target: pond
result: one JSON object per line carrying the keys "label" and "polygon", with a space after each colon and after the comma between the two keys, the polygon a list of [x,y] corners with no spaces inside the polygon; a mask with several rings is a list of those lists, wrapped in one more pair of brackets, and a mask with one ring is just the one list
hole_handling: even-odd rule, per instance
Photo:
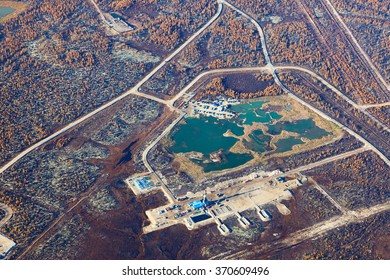
{"label": "pond", "polygon": [[314,139],[319,139],[330,134],[324,129],[318,127],[312,119],[304,119],[290,122],[279,122],[275,124],[269,125],[268,133],[272,135],[279,135],[283,130],[297,133],[301,136],[299,137],[304,137],[311,140]]}
{"label": "pond", "polygon": [[15,9],[10,7],[0,6],[0,19],[10,14],[15,11]]}
{"label": "pond", "polygon": [[212,117],[202,117],[198,118],[187,118],[186,123],[179,126],[179,130],[173,134],[172,140],[175,142],[171,149],[174,153],[182,153],[194,151],[203,153],[204,154],[209,154],[217,151],[221,149],[225,151],[229,150],[238,140],[233,137],[226,137],[222,135],[229,130],[236,135],[240,136],[244,134],[244,130],[243,127],[239,127],[236,123],[226,120],[219,120]]}
{"label": "pond", "polygon": [[288,151],[290,151],[294,145],[300,144],[304,144],[304,143],[301,139],[294,137],[289,137],[287,138],[278,140],[275,144],[277,148],[275,151],[277,153],[282,153]]}
{"label": "pond", "polygon": [[268,112],[261,109],[263,104],[268,103],[265,101],[254,101],[256,102],[244,103],[232,106],[231,109],[240,115],[237,116],[240,118],[243,124],[250,125],[257,122],[258,123],[268,123],[272,121],[273,120],[277,120],[281,118],[282,116],[275,112]]}
{"label": "pond", "polygon": [[172,137],[174,144],[171,149],[174,153],[199,152],[204,153],[205,158],[209,158],[211,153],[222,150],[222,160],[219,162],[215,162],[203,163],[203,160],[194,160],[192,161],[203,167],[204,172],[208,172],[232,168],[239,166],[247,162],[254,157],[250,154],[239,154],[227,152],[228,150],[236,144],[238,140],[233,137],[225,137],[223,134],[229,130],[237,136],[242,136],[244,133],[244,128],[239,126],[234,122],[227,120],[219,120],[212,117],[201,117],[199,118],[187,118],[185,124],[180,125],[179,130],[174,133]]}
{"label": "pond", "polygon": [[264,134],[262,130],[256,130],[249,134],[250,141],[248,143],[248,141],[244,139],[244,143],[245,147],[255,152],[261,153],[271,149],[269,145],[271,138],[271,136],[267,135]]}
{"label": "pond", "polygon": [[[263,104],[269,101],[256,101],[248,103],[243,103],[231,106],[231,110],[239,114],[236,118],[228,120],[202,116],[195,118],[190,117],[186,119],[186,123],[179,125],[177,129],[172,135],[173,145],[169,148],[175,153],[199,152],[203,154],[203,158],[199,159],[191,159],[191,161],[202,167],[205,172],[209,172],[233,168],[243,165],[254,158],[253,154],[246,152],[235,153],[228,151],[240,140],[231,136],[223,136],[228,130],[236,136],[244,136],[244,129],[243,125],[252,125],[255,123],[261,123],[265,126],[264,131],[261,129],[256,129],[250,132],[246,138],[241,140],[245,148],[250,151],[256,153],[261,153],[272,151],[270,144],[273,137],[282,133],[282,131],[297,133],[299,136],[289,136],[288,138],[279,140],[275,143],[276,147],[275,153],[281,153],[291,150],[294,145],[303,144],[301,137],[309,139],[318,139],[323,137],[329,135],[329,132],[317,126],[312,118],[293,121],[280,121],[282,116],[270,108],[262,109]],[[220,154],[220,159],[215,162],[210,161],[210,154],[218,151]],[[279,111],[287,108],[275,109]]]}
{"label": "pond", "polygon": [[215,162],[203,163],[203,161],[198,160],[194,160],[192,161],[196,163],[202,167],[203,167],[204,172],[209,172],[227,169],[234,168],[244,164],[253,159],[252,155],[248,153],[241,154],[235,153],[226,152],[223,154],[224,160],[220,162]]}

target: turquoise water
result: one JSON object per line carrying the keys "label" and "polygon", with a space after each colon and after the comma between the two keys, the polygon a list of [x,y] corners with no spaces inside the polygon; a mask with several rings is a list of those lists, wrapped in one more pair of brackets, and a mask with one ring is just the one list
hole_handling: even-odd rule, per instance
{"label": "turquoise water", "polygon": [[269,114],[274,120],[278,120],[282,118],[282,116],[275,112],[270,112]]}
{"label": "turquoise water", "polygon": [[204,154],[208,154],[222,149],[225,151],[229,150],[238,140],[232,137],[226,137],[222,135],[230,129],[234,134],[240,136],[244,134],[244,129],[233,122],[226,120],[220,120],[210,117],[202,117],[198,118],[186,118],[186,124],[180,125],[179,130],[173,134],[172,138],[175,143],[171,148],[172,151],[176,153],[196,151]]}
{"label": "turquoise water", "polygon": [[227,153],[225,154],[224,155],[225,159],[224,160],[220,162],[216,162],[204,163],[203,162],[194,160],[194,162],[201,166],[204,170],[204,172],[208,172],[227,169],[234,168],[244,164],[254,158],[251,154],[241,154],[231,153]]}
{"label": "turquoise water", "polygon": [[[211,117],[187,118],[185,124],[181,124],[171,137],[174,143],[170,148],[174,153],[199,152],[204,155],[204,159],[208,159],[211,153],[222,150],[222,158],[221,162],[217,162],[203,163],[203,160],[191,160],[203,168],[205,172],[228,169],[240,166],[253,159],[252,154],[237,154],[229,152],[230,148],[234,146],[238,140],[233,137],[226,137],[222,135],[229,130],[234,134],[238,136],[244,135],[244,128],[240,125],[244,124],[263,123],[268,129],[268,133],[272,135],[279,135],[283,130],[298,133],[300,137],[289,137],[286,139],[282,139],[275,143],[277,148],[275,152],[285,152],[291,150],[294,145],[305,143],[299,138],[318,139],[329,134],[326,130],[319,128],[312,119],[307,119],[290,122],[286,121],[278,122],[276,121],[283,117],[276,112],[263,110],[260,108],[267,102],[261,101],[256,102],[240,104],[232,106],[231,109],[237,113],[238,117],[232,120],[221,120]],[[270,143],[272,136],[264,134],[262,130],[253,130],[249,136],[250,140],[243,140],[244,147],[254,152],[263,153],[272,150]]]}
{"label": "turquoise water", "polygon": [[210,117],[200,117],[199,119],[195,118],[186,118],[186,124],[181,125],[178,131],[173,134],[172,139],[175,142],[171,149],[174,153],[189,152],[194,151],[204,153],[205,158],[209,158],[211,153],[222,149],[224,151],[222,156],[223,160],[219,162],[204,163],[198,160],[192,160],[196,163],[203,167],[204,171],[208,172],[236,167],[246,163],[254,157],[250,154],[237,154],[227,152],[238,140],[233,137],[226,137],[222,135],[229,130],[236,135],[241,136],[244,134],[244,129],[232,121],[224,120],[220,120]]}
{"label": "turquoise water", "polygon": [[319,139],[330,134],[324,129],[318,127],[312,119],[305,119],[291,122],[279,122],[275,124],[268,126],[268,132],[272,135],[278,135],[284,130],[291,132],[294,132],[300,134],[300,137],[304,137],[310,139]]}
{"label": "turquoise water", "polygon": [[289,137],[287,138],[278,140],[275,144],[277,148],[275,151],[277,153],[281,153],[283,152],[290,151],[294,145],[301,144],[305,143],[300,139],[295,137]]}
{"label": "turquoise water", "polygon": [[256,102],[244,103],[238,104],[231,107],[232,110],[238,113],[247,113],[249,109],[250,110],[260,108],[261,108],[263,104],[268,103],[265,101],[254,101]]}
{"label": "turquoise water", "polygon": [[268,102],[263,101],[255,101],[257,102],[246,103],[235,105],[231,107],[232,110],[239,114],[239,118],[242,120],[243,124],[250,125],[257,122],[258,123],[268,123],[273,119],[277,120],[283,117],[275,112],[267,112],[261,109],[262,105]]}
{"label": "turquoise water", "polygon": [[271,138],[269,135],[264,135],[262,131],[263,130],[255,130],[249,135],[250,139],[250,141],[249,142],[245,140],[244,139],[244,143],[245,147],[255,152],[261,153],[271,149],[269,145]]}
{"label": "turquoise water", "polygon": [[0,6],[0,18],[2,18],[15,11],[16,10],[10,7]]}

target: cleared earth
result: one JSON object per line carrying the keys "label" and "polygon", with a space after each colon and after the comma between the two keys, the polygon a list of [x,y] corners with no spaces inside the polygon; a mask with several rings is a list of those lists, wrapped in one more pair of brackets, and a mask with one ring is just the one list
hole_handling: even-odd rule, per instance
{"label": "cleared earth", "polygon": [[238,115],[232,119],[217,119],[213,117],[197,116],[191,116],[182,121],[166,142],[167,148],[173,152],[176,161],[184,167],[182,171],[187,171],[191,177],[197,178],[199,174],[191,173],[187,167],[193,165],[195,170],[202,169],[204,173],[240,167],[250,162],[254,163],[266,158],[274,157],[280,154],[291,154],[305,150],[309,150],[334,141],[340,136],[340,130],[291,100],[285,96],[262,98],[256,101],[245,102],[231,106],[230,110]]}

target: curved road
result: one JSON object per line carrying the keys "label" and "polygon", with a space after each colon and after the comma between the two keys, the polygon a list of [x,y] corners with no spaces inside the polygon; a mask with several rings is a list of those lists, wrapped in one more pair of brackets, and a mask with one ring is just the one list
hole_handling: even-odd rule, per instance
{"label": "curved road", "polygon": [[[295,100],[313,111],[325,119],[334,123],[345,130],[359,140],[369,147],[379,156],[383,159],[388,166],[390,166],[390,160],[381,152],[374,146],[364,138],[350,129],[339,122],[333,119],[321,111],[315,108],[303,100],[298,97],[289,90],[285,86],[280,80],[276,72],[276,67],[272,65],[271,60],[269,56],[265,41],[264,33],[261,27],[256,20],[246,13],[242,11],[233,5],[223,0],[220,1],[225,4],[244,16],[252,22],[256,27],[261,38],[263,54],[264,54],[267,64],[267,66],[270,70],[274,79],[275,83],[279,85],[285,93]],[[339,96],[343,96],[342,92],[337,91],[336,94],[342,94]],[[359,108],[360,112],[365,112],[363,111]],[[370,115],[372,119],[376,119],[375,118]],[[347,98],[345,95],[343,98]],[[310,73],[311,71],[307,72]]]}
{"label": "curved road", "polygon": [[[230,68],[226,69],[221,69],[211,70],[203,73],[199,75],[178,94],[175,98],[171,100],[171,105],[179,98],[186,93],[186,91],[202,78],[208,75],[213,74],[220,73],[257,71],[267,71],[271,72],[273,76],[275,81],[283,90],[286,93],[292,98],[306,107],[307,107],[325,119],[336,124],[338,126],[342,128],[369,147],[389,166],[390,166],[390,162],[385,155],[381,152],[374,146],[364,138],[339,122],[330,117],[321,111],[315,108],[306,102],[302,100],[295,95],[289,90],[287,89],[276,74],[275,70],[279,69],[283,70],[289,69],[294,70],[303,71],[319,79],[323,84],[327,86],[333,91],[344,99],[349,100],[348,104],[349,103],[358,109],[363,113],[368,114],[372,119],[373,117],[359,108],[359,106],[343,94],[321,77],[307,69],[299,67],[287,66],[272,66],[271,68],[269,64],[267,66],[261,67]],[[388,127],[383,126],[383,128],[389,131]]]}
{"label": "curved road", "polygon": [[386,103],[369,105],[359,105],[357,104],[331,84],[323,78],[317,74],[310,70],[306,68],[298,66],[274,66],[268,63],[267,66],[232,68],[219,69],[211,70],[204,72],[200,74],[196,77],[171,100],[162,100],[162,103],[166,103],[168,106],[173,107],[174,103],[180,98],[193,86],[201,79],[204,77],[212,74],[225,73],[250,72],[248,71],[267,71],[271,73],[276,70],[295,70],[307,73],[318,80],[342,98],[352,106],[380,125],[383,129],[390,133],[390,129],[385,125],[373,116],[364,110],[366,108],[384,106],[390,105],[390,102]]}
{"label": "curved road", "polygon": [[[322,83],[354,107],[366,115],[371,119],[381,125],[384,130],[390,132],[390,129],[364,110],[358,105],[332,85],[320,76],[313,72],[305,68],[297,66],[273,66],[266,46],[264,33],[260,25],[249,15],[224,0],[218,1],[233,9],[251,21],[256,27],[261,38],[263,53],[267,64],[266,66],[218,69],[207,71],[200,74],[196,77],[171,100],[167,101],[169,105],[173,107],[174,103],[180,98],[193,86],[201,79],[208,75],[219,73],[227,73],[234,72],[232,73],[252,71],[267,71],[271,73],[275,81],[283,90],[286,93],[292,98],[306,107],[307,107],[325,119],[334,123],[362,142],[384,160],[387,165],[390,166],[390,162],[384,154],[380,152],[380,151],[364,138],[345,126],[299,98],[286,88],[279,78],[276,73],[276,69],[285,70],[295,70],[305,72],[318,79]],[[143,155],[144,162],[150,172],[152,169],[147,161],[147,155],[150,149],[159,142],[162,137],[155,141]],[[172,126],[169,131],[174,127]]]}
{"label": "curved road", "polygon": [[143,94],[138,91],[139,87],[147,81],[168,62],[180,52],[216,20],[220,15],[223,7],[222,3],[218,3],[218,9],[216,14],[200,29],[193,35],[183,44],[177,49],[167,58],[162,62],[155,68],[146,76],[131,89],[114,99],[108,102],[100,107],[78,119],[70,123],[58,131],[36,143],[20,153],[10,161],[0,168],[0,174],[4,172],[21,159],[32,151],[36,149],[60,135],[70,130],[78,125],[83,122],[89,119],[98,113],[113,105],[119,101],[130,95],[135,95],[145,97],[162,103],[167,104],[166,102],[158,98]]}
{"label": "curved road", "polygon": [[0,203],[0,210],[5,212],[6,215],[5,216],[1,221],[0,219],[0,228],[6,224],[11,218],[13,214],[13,210],[7,205]]}
{"label": "curved road", "polygon": [[220,0],[220,2],[226,5],[245,17],[253,23],[256,27],[260,36],[261,44],[262,49],[264,57],[265,57],[266,63],[272,70],[273,66],[266,46],[266,41],[265,36],[263,30],[257,21],[248,14],[234,6],[234,5],[224,0]]}
{"label": "curved road", "polygon": [[147,168],[149,172],[154,172],[154,170],[149,163],[147,159],[148,154],[153,147],[165,136],[170,132],[173,128],[186,114],[187,113],[182,113],[179,117],[166,128],[159,136],[159,137],[154,140],[144,151],[142,155],[142,159],[146,168]]}
{"label": "curved road", "polygon": [[389,166],[390,166],[390,160],[381,152],[374,146],[364,138],[352,130],[347,127],[336,120],[335,120],[321,111],[309,104],[295,95],[283,85],[276,74],[274,75],[275,81],[283,90],[285,92],[292,98],[303,105],[310,109],[325,119],[329,121],[334,123],[345,130],[350,134],[362,142],[369,147]]}
{"label": "curved road", "polygon": [[262,67],[251,67],[233,68],[229,68],[210,70],[202,73],[197,76],[172,99],[168,100],[168,102],[172,107],[176,101],[180,98],[193,86],[201,79],[204,77],[212,74],[227,73],[247,72],[250,71],[269,71],[269,69],[266,65]]}
{"label": "curved road", "polygon": [[[154,170],[148,161],[148,155],[151,149],[165,136],[171,131],[174,127],[186,114],[187,113],[181,113],[179,117],[166,128],[151,144],[149,144],[147,148],[143,151],[142,158],[144,164],[148,171],[155,174]],[[160,177],[156,175],[160,182],[162,187],[162,189],[166,195],[166,196],[171,203],[174,203],[176,199],[175,200],[175,196],[172,192],[165,184],[161,179]]]}
{"label": "curved road", "polygon": [[[265,36],[262,28],[258,22],[252,17],[248,14],[242,11],[238,8],[224,0],[220,1],[225,4],[251,21],[256,27],[260,36],[262,45],[263,54],[265,57],[267,65],[273,71],[273,75],[275,80],[284,90],[286,92],[288,91],[282,84],[275,72],[274,72],[276,68],[283,69],[283,67],[277,67],[273,66],[266,46]],[[357,104],[350,99],[321,77],[315,73],[305,68],[296,66],[286,66],[285,69],[294,69],[305,72],[315,77],[319,80],[325,85],[345,100],[354,107],[363,113],[372,120],[377,123],[385,130],[388,132],[390,132],[389,128],[377,119],[368,113],[364,110]],[[381,77],[379,73],[371,63],[372,67],[374,67],[374,72],[382,78],[382,83],[383,78]],[[356,41],[356,44],[364,55],[364,51],[360,47]],[[365,57],[370,63],[370,61],[367,55]],[[349,32],[352,37],[354,36],[350,33],[349,29],[345,26]],[[329,0],[324,0],[330,3]],[[386,83],[385,85],[387,88],[388,86]]]}
{"label": "curved road", "polygon": [[[336,159],[365,151],[369,148],[376,153],[390,166],[389,160],[377,149],[361,136],[307,103],[296,96],[283,85],[276,73],[276,69],[291,69],[306,72],[319,80],[325,85],[344,99],[354,107],[358,106],[360,111],[364,107],[358,105],[351,100],[319,76],[311,71],[301,67],[289,66],[282,66],[274,67],[271,61],[267,50],[264,33],[260,25],[250,16],[224,0],[218,1],[218,11],[209,22],[208,22],[146,76],[131,89],[128,91],[86,115],[69,124],[60,130],[30,147],[14,158],[0,169],[1,174],[30,152],[46,143],[61,134],[73,128],[79,124],[112,105],[129,95],[135,95],[150,99],[166,105],[173,110],[178,110],[172,106],[182,96],[198,81],[204,76],[215,73],[241,72],[250,71],[267,71],[271,73],[276,83],[292,98],[310,109],[319,115],[341,127],[355,137],[365,144],[365,147],[329,159],[325,159],[302,168],[307,169],[327,162]],[[171,100],[165,100],[140,92],[139,88],[146,82],[167,63],[173,58],[195,39],[219,17],[224,3],[250,20],[256,27],[261,38],[262,48],[267,65],[263,67],[249,67],[211,70],[200,74]],[[303,240],[327,231],[333,228],[358,219],[364,219],[369,216],[389,209],[389,203],[380,205],[357,212],[349,211],[344,215],[335,219],[335,223],[326,222],[326,224],[321,223],[306,229],[289,238],[295,240]],[[146,167],[151,172],[155,172],[147,160],[148,154],[153,147],[186,115],[183,113],[160,134],[143,152],[142,157]],[[12,211],[7,205],[0,205],[1,209],[6,209],[7,216],[0,223],[0,227],[6,223],[12,216]],[[175,198],[167,187],[163,184],[163,189],[172,200]],[[288,238],[282,244],[290,243]]]}
{"label": "curved road", "polygon": [[[218,10],[212,19],[208,22],[165,60],[139,82],[130,90],[86,115],[69,124],[63,128],[25,150],[18,155],[0,169],[0,173],[4,172],[19,160],[32,151],[43,145],[56,137],[69,130],[119,101],[130,95],[136,95],[156,101],[166,105],[173,109],[173,104],[190,88],[204,76],[215,73],[242,72],[254,70],[258,70],[263,71],[267,70],[272,74],[275,81],[283,90],[297,101],[313,110],[318,114],[342,127],[354,136],[369,146],[390,166],[390,161],[378,150],[371,144],[359,135],[344,126],[313,107],[297,97],[284,86],[281,82],[275,71],[277,69],[293,69],[305,72],[315,77],[348,102],[375,121],[379,123],[385,130],[389,131],[389,129],[372,116],[363,110],[355,103],[322,78],[311,71],[301,67],[291,66],[282,66],[274,67],[271,62],[266,46],[264,33],[260,25],[250,16],[233,5],[223,0],[218,2]],[[261,38],[263,54],[268,65],[261,67],[250,67],[210,70],[199,75],[192,81],[172,99],[167,101],[156,97],[139,92],[139,88],[166,64],[196,38],[220,16],[222,9],[224,3],[250,20],[256,27]]]}

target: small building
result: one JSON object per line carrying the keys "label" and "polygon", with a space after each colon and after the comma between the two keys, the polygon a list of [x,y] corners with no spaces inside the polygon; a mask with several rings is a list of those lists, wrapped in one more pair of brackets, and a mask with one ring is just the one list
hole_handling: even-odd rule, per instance
{"label": "small building", "polygon": [[189,203],[188,205],[193,208],[193,210],[201,209],[201,208],[205,207],[205,203],[200,200],[196,200],[194,201]]}
{"label": "small building", "polygon": [[226,224],[220,224],[222,225],[218,225],[218,229],[222,235],[226,235],[225,236],[230,234],[231,231],[230,228],[227,227]]}
{"label": "small building", "polygon": [[143,179],[137,179],[134,181],[137,187],[141,190],[147,189],[148,187],[148,186],[147,182]]}

